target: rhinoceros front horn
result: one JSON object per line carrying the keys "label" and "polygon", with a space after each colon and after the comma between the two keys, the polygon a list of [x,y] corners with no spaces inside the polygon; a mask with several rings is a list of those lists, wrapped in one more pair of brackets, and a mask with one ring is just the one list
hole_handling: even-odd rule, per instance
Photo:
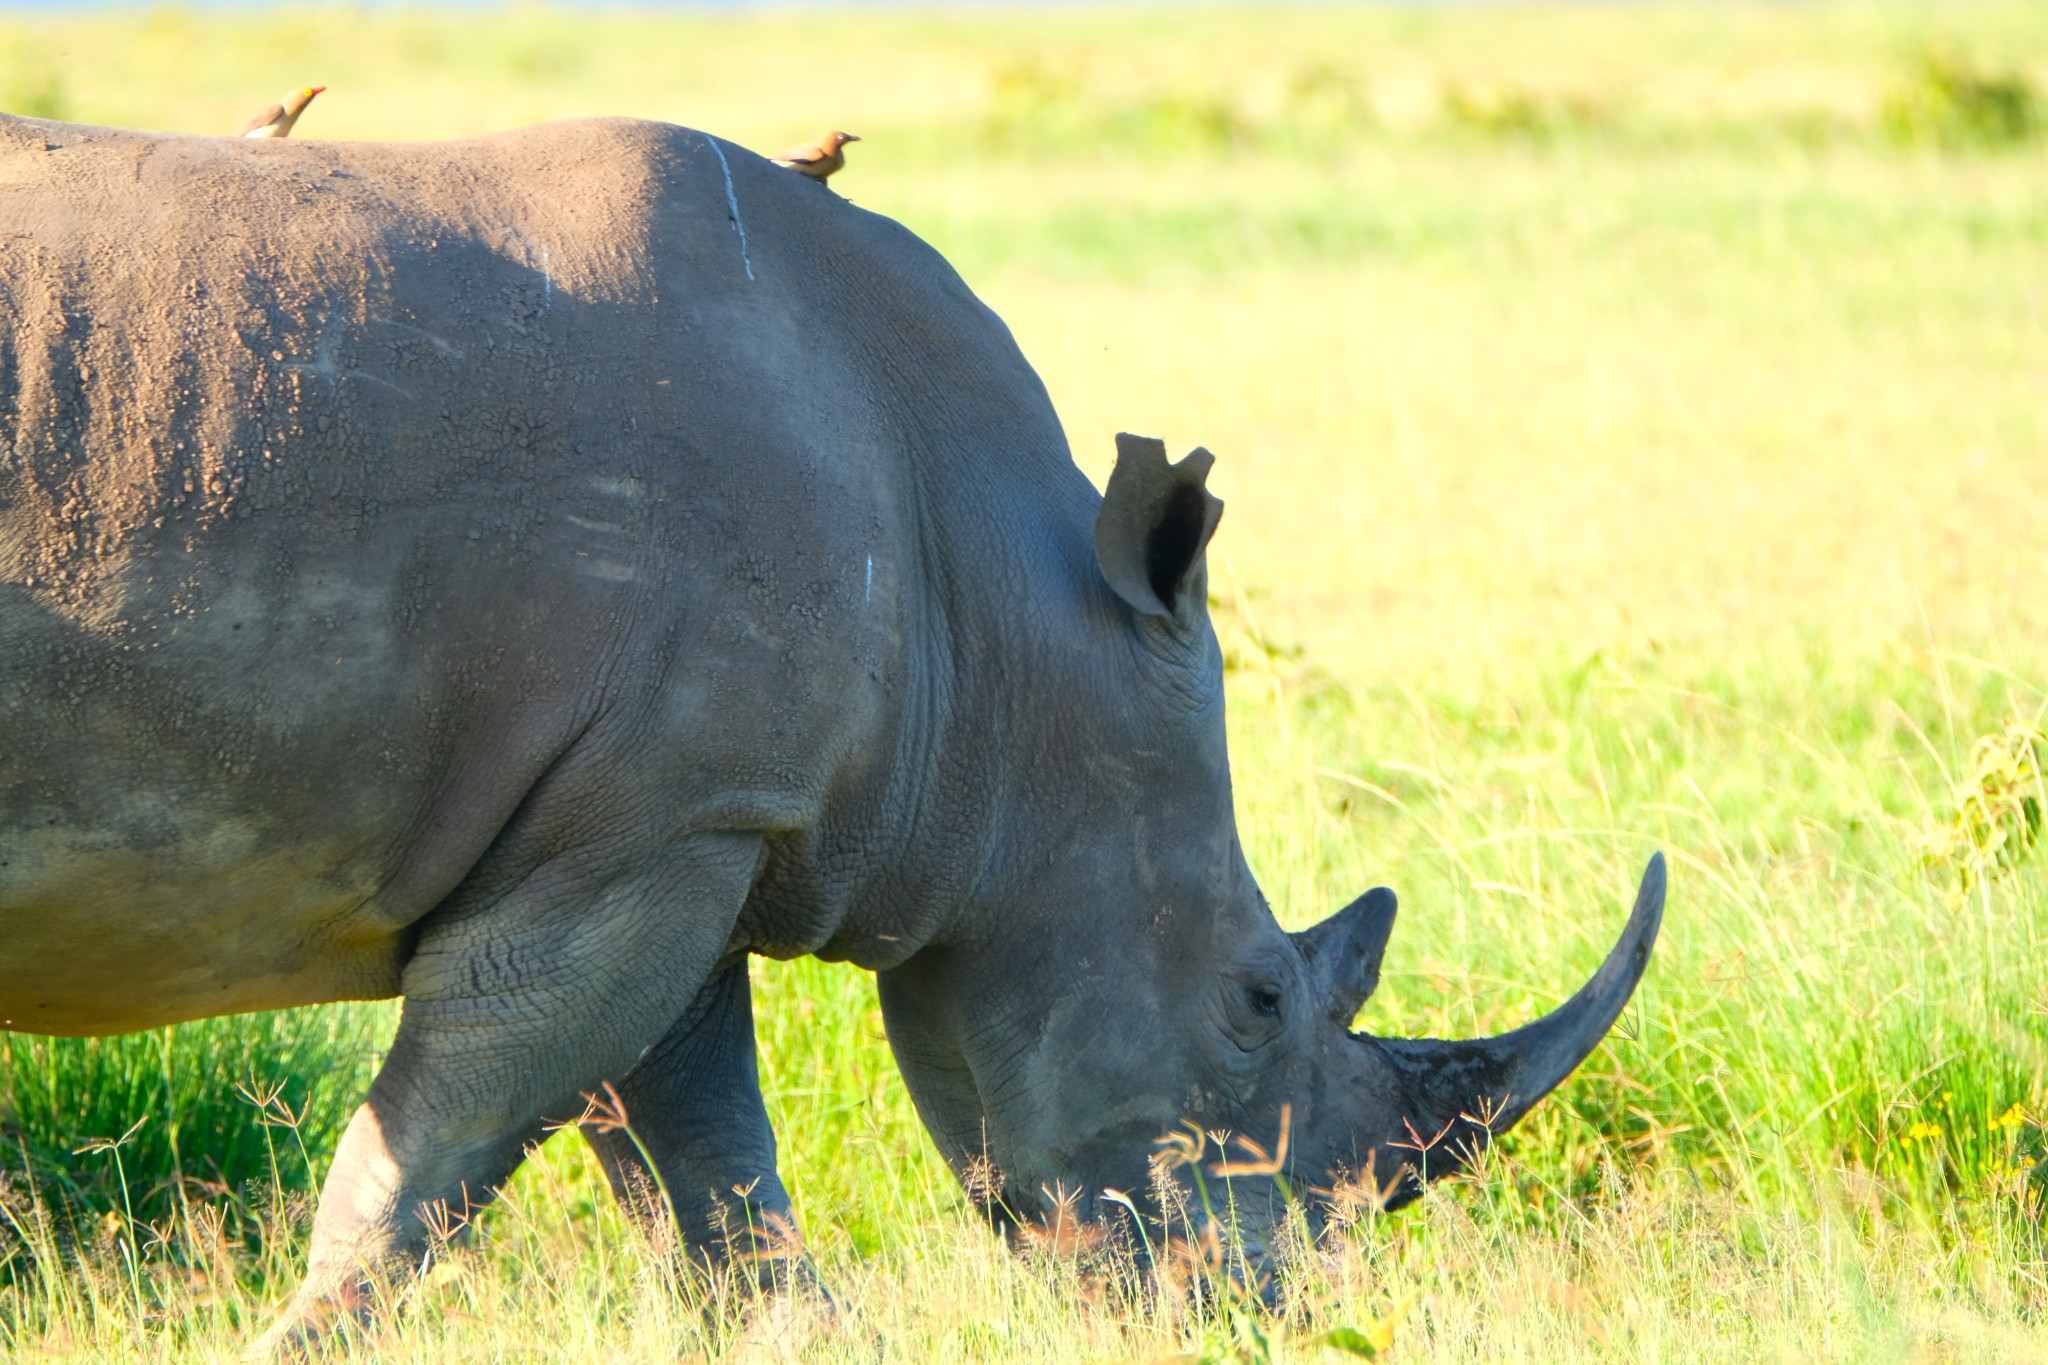
{"label": "rhinoceros front horn", "polygon": [[1665,865],[1661,852],[1650,859],[1626,928],[1598,971],[1570,1000],[1536,1021],[1494,1038],[1466,1040],[1375,1038],[1352,1035],[1378,1050],[1394,1067],[1415,1128],[1421,1130],[1425,1118],[1456,1145],[1474,1147],[1509,1128],[1585,1059],[1621,1013],[1642,975],[1660,925],[1665,891]]}

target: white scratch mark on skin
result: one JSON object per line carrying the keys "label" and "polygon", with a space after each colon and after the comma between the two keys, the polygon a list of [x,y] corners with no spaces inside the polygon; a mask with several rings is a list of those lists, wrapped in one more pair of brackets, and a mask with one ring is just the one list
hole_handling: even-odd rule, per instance
{"label": "white scratch mark on skin", "polygon": [[359,380],[386,388],[410,400],[416,397],[412,392],[391,381],[360,371],[348,370],[343,372],[345,377]]}
{"label": "white scratch mark on skin", "polygon": [[286,370],[311,373],[324,381],[331,382],[341,379],[353,379],[373,384],[390,390],[410,400],[416,398],[412,392],[390,381],[363,371],[343,367],[336,362],[338,342],[334,332],[324,334],[316,347],[314,362],[309,364],[296,363],[285,366]]}
{"label": "white scratch mark on skin", "polygon": [[748,255],[746,236],[728,163],[716,140],[707,137],[706,141],[719,161],[724,178],[724,185],[728,203],[730,220],[738,235],[743,265],[747,278],[751,283],[755,278]]}
{"label": "white scratch mark on skin", "polygon": [[458,360],[466,360],[466,355],[443,338],[410,324],[391,319],[370,318],[366,320],[369,325],[388,327],[411,333],[425,339],[440,353]]}
{"label": "white scratch mark on skin", "polygon": [[531,266],[537,257],[539,270],[543,276],[544,306],[552,309],[552,295],[551,254],[549,248],[530,237],[523,230],[516,228],[506,228],[499,238],[498,249],[510,256],[515,242],[525,263]]}
{"label": "white scratch mark on skin", "polygon": [[871,603],[872,593],[873,567],[873,559],[871,554],[867,556],[866,567],[866,586],[864,596],[864,605]]}

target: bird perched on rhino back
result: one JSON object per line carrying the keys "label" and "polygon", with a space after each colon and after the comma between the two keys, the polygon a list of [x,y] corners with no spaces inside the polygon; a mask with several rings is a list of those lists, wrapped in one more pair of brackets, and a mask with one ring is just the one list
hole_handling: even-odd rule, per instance
{"label": "bird perched on rhino back", "polygon": [[793,169],[815,180],[822,182],[845,166],[844,144],[862,140],[857,136],[840,131],[831,131],[815,142],[790,148],[772,159],[776,164]]}
{"label": "bird perched on rhino back", "polygon": [[288,136],[296,121],[315,97],[324,91],[326,86],[301,88],[287,95],[283,101],[270,106],[250,119],[241,129],[238,135],[247,138],[283,138]]}

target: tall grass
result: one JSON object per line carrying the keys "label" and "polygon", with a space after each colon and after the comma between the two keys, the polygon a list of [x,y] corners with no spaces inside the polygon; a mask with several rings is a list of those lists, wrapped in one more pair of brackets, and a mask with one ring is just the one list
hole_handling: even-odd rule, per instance
{"label": "tall grass", "polygon": [[[627,112],[691,123],[769,149],[836,125],[864,134],[837,188],[932,239],[1009,322],[1046,378],[1085,468],[1100,476],[1119,428],[1214,448],[1228,513],[1211,562],[1215,613],[1227,647],[1238,811],[1254,870],[1290,928],[1383,880],[1404,909],[1367,1027],[1395,1033],[1499,1031],[1561,1000],[1603,955],[1649,849],[1671,856],[1671,904],[1649,976],[1614,1036],[1475,1173],[1395,1218],[1362,1220],[1288,1280],[1300,1313],[1254,1333],[1222,1306],[1104,1298],[1066,1266],[1009,1257],[980,1229],[921,1132],[891,1065],[868,979],[818,962],[756,966],[762,1071],[793,1197],[841,1306],[836,1329],[797,1309],[750,1320],[675,1284],[615,1213],[582,1149],[558,1137],[362,1354],[397,1360],[795,1358],[924,1360],[1330,1359],[1336,1327],[1418,1360],[2039,1359],[2048,1291],[2040,1163],[2048,1154],[2048,866],[2035,848],[2048,659],[2048,155],[2037,121],[2048,64],[2048,12],[2032,4],[1261,8],[703,18],[552,11],[198,14],[0,20],[0,108],[193,131],[226,130],[291,84],[328,83],[304,136],[448,136],[574,113]],[[4,1039],[0,1356],[195,1360],[225,1354],[291,1285],[309,1188],[392,1016],[356,1006],[90,1044]]]}

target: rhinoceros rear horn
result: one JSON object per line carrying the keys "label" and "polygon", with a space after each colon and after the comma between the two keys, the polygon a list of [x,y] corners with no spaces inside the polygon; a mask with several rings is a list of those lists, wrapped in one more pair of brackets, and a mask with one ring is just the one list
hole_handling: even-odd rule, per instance
{"label": "rhinoceros rear horn", "polygon": [[1163,441],[1124,433],[1117,436],[1118,459],[1107,486],[1095,530],[1098,563],[1110,587],[1137,611],[1148,616],[1173,616],[1184,603],[1224,507],[1204,486],[1214,456],[1199,447],[1176,464],[1168,464]]}
{"label": "rhinoceros rear horn", "polygon": [[1378,984],[1380,970],[1397,911],[1397,898],[1390,888],[1376,886],[1340,911],[1306,930],[1291,935],[1307,967],[1310,989],[1323,1012],[1334,1022],[1347,1027]]}
{"label": "rhinoceros rear horn", "polygon": [[1574,1070],[1598,1044],[1624,1008],[1641,977],[1660,926],[1665,890],[1665,865],[1661,853],[1651,857],[1626,928],[1598,971],[1572,998],[1544,1017],[1506,1034],[1480,1040],[1372,1039],[1402,1075],[1409,1103],[1440,1126],[1460,1117],[1485,1132],[1467,1132],[1480,1140],[1505,1131]]}

